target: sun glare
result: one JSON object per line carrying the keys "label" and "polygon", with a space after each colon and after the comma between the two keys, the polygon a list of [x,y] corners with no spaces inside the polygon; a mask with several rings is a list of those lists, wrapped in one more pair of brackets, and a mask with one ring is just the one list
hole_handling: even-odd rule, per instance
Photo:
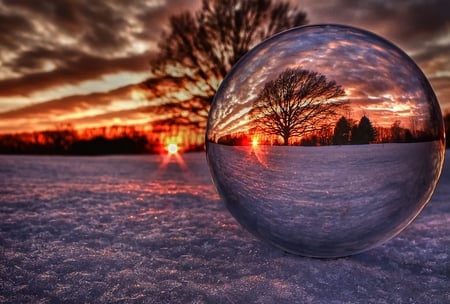
{"label": "sun glare", "polygon": [[183,170],[187,169],[186,163],[185,162],[181,153],[182,149],[180,151],[180,148],[177,143],[171,142],[173,143],[168,143],[164,150],[168,153],[162,153],[161,156],[161,162],[159,167],[158,170],[159,171],[163,172],[170,163],[174,163],[176,164]]}
{"label": "sun glare", "polygon": [[178,153],[178,148],[177,144],[173,143],[171,143],[167,146],[167,150],[169,155],[173,155]]}
{"label": "sun glare", "polygon": [[253,147],[257,147],[258,145],[258,140],[257,139],[253,139],[252,141],[252,145]]}

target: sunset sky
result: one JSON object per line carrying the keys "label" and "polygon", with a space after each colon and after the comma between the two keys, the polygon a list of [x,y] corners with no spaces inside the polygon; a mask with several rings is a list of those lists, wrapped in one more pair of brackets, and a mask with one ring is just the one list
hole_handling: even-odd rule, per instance
{"label": "sunset sky", "polygon": [[238,68],[229,74],[216,98],[217,102],[211,110],[213,119],[210,124],[209,136],[220,137],[230,133],[242,132],[251,126],[248,114],[266,84],[288,69],[301,69],[319,73],[341,85],[346,94],[337,99],[349,102],[348,107],[342,109],[336,117],[329,116],[333,125],[341,115],[345,115],[357,121],[364,115],[368,116],[376,126],[389,128],[398,120],[403,127],[411,128],[411,122],[413,118],[414,128],[425,130],[430,126],[429,86],[424,86],[423,76],[417,68],[401,51],[374,35],[345,26],[308,26],[283,33],[269,40],[252,50],[241,61]]}
{"label": "sunset sky", "polygon": [[[0,133],[27,131],[53,128],[59,124],[70,123],[77,127],[89,127],[114,125],[147,124],[158,118],[147,111],[151,107],[157,105],[161,100],[151,92],[143,89],[140,83],[151,76],[149,62],[157,50],[157,43],[170,15],[187,10],[198,10],[201,1],[169,0],[109,1],[68,0],[60,1],[0,0]],[[306,0],[296,1],[307,14],[309,24],[326,23],[340,23],[360,27],[387,38],[408,53],[425,73],[435,90],[443,111],[450,111],[450,2],[446,0],[387,1],[347,0],[333,0],[327,1]],[[172,87],[170,93],[175,99],[184,97]]]}

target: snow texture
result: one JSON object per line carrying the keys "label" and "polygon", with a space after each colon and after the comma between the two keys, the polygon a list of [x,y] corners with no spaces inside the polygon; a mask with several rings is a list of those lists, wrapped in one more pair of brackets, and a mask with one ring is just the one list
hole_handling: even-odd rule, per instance
{"label": "snow texture", "polygon": [[230,211],[240,223],[255,234],[289,252],[316,257],[339,257],[360,252],[391,238],[404,228],[420,211],[428,200],[436,184],[436,178],[443,156],[442,141],[398,144],[325,146],[321,147],[275,146],[230,146],[208,143],[207,150],[215,182]]}
{"label": "snow texture", "polygon": [[221,202],[211,182],[204,154],[197,153],[171,157],[147,156],[66,157],[0,156],[0,302],[5,303],[366,303],[450,303],[450,167],[446,165],[437,189],[429,204],[418,218],[400,235],[384,244],[362,254],[338,259],[311,259],[288,254],[254,237],[238,225]]}

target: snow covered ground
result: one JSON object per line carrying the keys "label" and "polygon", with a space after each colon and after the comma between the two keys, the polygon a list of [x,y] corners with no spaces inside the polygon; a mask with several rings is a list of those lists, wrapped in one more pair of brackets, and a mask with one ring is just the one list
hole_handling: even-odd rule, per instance
{"label": "snow covered ground", "polygon": [[228,208],[244,226],[254,233],[272,242],[286,251],[314,257],[336,257],[357,253],[391,238],[404,228],[420,211],[430,196],[436,184],[435,178],[440,169],[443,155],[442,142],[426,142],[397,144],[325,146],[320,147],[284,146],[230,146],[208,143],[207,147],[208,155],[220,193],[226,199]]}
{"label": "snow covered ground", "polygon": [[153,156],[68,157],[0,156],[0,302],[11,303],[302,303],[450,303],[450,166],[446,165],[434,196],[422,214],[400,235],[381,246],[361,254],[344,258],[323,260],[300,257],[288,254],[255,238],[239,226],[222,204],[211,182],[204,154],[197,153],[168,158]]}

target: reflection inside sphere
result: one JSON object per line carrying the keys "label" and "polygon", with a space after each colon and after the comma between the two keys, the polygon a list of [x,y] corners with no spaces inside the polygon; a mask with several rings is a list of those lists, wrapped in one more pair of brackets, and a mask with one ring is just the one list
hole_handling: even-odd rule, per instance
{"label": "reflection inside sphere", "polygon": [[332,25],[319,25],[296,28],[277,35],[263,42],[244,56],[226,77],[216,95],[210,111],[206,136],[207,157],[214,183],[227,207],[240,224],[257,236],[289,252],[316,257],[333,257],[349,255],[366,250],[396,235],[416,217],[430,199],[440,174],[444,155],[444,130],[441,112],[435,95],[425,76],[411,59],[394,45],[371,33],[351,27]]}

